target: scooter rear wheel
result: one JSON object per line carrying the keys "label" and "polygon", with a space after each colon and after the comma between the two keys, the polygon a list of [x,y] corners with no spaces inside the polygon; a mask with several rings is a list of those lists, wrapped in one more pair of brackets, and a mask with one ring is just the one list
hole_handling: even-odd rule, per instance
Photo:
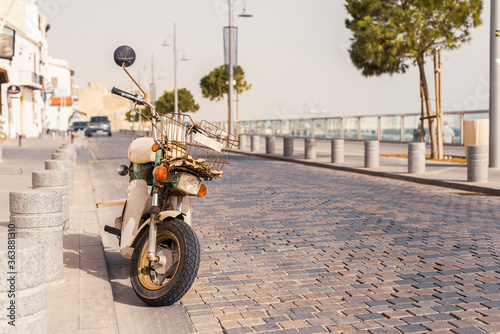
{"label": "scooter rear wheel", "polygon": [[160,262],[155,264],[155,269],[151,269],[148,257],[148,233],[143,233],[134,250],[131,260],[130,274],[132,286],[138,297],[150,306],[168,306],[180,300],[188,291],[191,287],[197,274],[200,263],[200,246],[195,232],[183,221],[179,219],[167,219],[159,223],[157,229],[156,256],[160,258]]}

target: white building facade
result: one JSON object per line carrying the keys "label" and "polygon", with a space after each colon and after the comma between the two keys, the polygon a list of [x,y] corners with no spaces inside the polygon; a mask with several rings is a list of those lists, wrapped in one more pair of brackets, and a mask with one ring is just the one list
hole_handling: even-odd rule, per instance
{"label": "white building facade", "polygon": [[[0,114],[6,121],[2,130],[10,139],[22,135],[29,137],[35,137],[49,130],[66,130],[68,126],[69,113],[66,98],[59,102],[65,105],[62,109],[51,107],[51,98],[61,94],[71,100],[71,72],[66,61],[49,58],[47,32],[49,27],[44,17],[40,13],[37,0],[1,0],[0,5]],[[50,78],[55,78],[60,88],[51,90],[53,86]],[[49,70],[56,72],[49,75]],[[59,113],[55,113],[55,108]]]}
{"label": "white building facade", "polygon": [[49,104],[46,117],[45,129],[52,130],[67,131],[70,118],[74,113],[75,111],[73,104],[73,72],[69,68],[67,60],[48,57],[47,72],[48,74],[46,88],[46,94]]}

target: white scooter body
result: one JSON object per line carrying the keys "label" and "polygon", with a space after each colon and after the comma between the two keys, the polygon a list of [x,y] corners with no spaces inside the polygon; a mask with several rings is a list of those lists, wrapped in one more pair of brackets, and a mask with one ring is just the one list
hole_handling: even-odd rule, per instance
{"label": "white scooter body", "polygon": [[[144,228],[149,224],[149,219],[139,226],[141,218],[144,214],[148,214],[152,204],[152,198],[149,196],[146,181],[141,179],[134,179],[129,183],[127,197],[127,203],[120,227],[116,226],[121,229],[120,253],[123,258],[130,259],[132,255],[135,241]],[[136,163],[144,163],[153,162],[155,158],[154,152],[150,150],[154,142],[152,138],[148,137],[134,139],[128,148],[128,156],[131,162]],[[171,196],[169,200],[171,204],[170,210],[161,212],[159,216],[160,221],[168,217],[176,218],[180,216],[191,227],[191,205],[189,196],[181,197],[181,202],[178,202],[178,196]]]}
{"label": "white scooter body", "polygon": [[[123,258],[131,259],[134,248],[134,243],[142,231],[149,223],[149,219],[144,222],[139,226],[142,215],[149,213],[151,206],[151,197],[147,192],[147,185],[146,180],[136,179],[129,182],[127,202],[122,222],[121,230],[120,253]],[[168,217],[177,218],[181,217],[191,227],[191,205],[189,196],[182,197],[181,205],[177,204],[178,197],[172,195],[169,199],[172,206],[179,210],[169,210],[160,212],[159,217],[160,221]]]}

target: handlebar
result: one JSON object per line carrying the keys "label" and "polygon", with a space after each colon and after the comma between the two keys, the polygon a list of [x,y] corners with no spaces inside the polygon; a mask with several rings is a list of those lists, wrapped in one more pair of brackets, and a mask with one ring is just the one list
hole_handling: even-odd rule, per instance
{"label": "handlebar", "polygon": [[142,100],[140,96],[137,94],[132,94],[125,91],[119,89],[115,87],[113,87],[111,91],[112,94],[118,95],[122,97],[126,98],[134,102],[142,104],[140,100]]}
{"label": "handlebar", "polygon": [[158,140],[156,122],[157,124],[157,119],[159,116],[156,111],[156,109],[154,105],[150,102],[146,100],[141,96],[137,94],[132,94],[114,87],[113,87],[111,91],[111,93],[128,99],[140,105],[144,105],[148,106],[151,110],[153,116],[151,121],[153,125],[152,131],[153,135],[154,142],[160,145],[159,141]]}

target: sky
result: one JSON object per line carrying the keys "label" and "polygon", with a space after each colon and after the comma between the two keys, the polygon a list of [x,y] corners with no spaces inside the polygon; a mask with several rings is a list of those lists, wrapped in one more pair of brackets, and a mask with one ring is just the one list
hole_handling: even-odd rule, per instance
{"label": "sky", "polygon": [[[234,0],[234,25],[238,27],[238,62],[252,88],[239,96],[239,120],[254,120],[333,116],[388,115],[420,112],[419,82],[417,69],[413,67],[408,73],[365,78],[349,60],[350,32],[345,26],[345,20],[348,16],[343,0],[246,0],[246,7],[252,18],[238,18],[244,7],[244,0]],[[39,6],[50,24],[49,37],[49,54],[53,57],[67,59],[75,74],[75,83],[84,89],[90,81],[103,81],[109,90],[114,86],[126,90],[131,90],[131,81],[113,61],[113,52],[119,45],[128,45],[134,48],[137,56],[136,63],[128,68],[147,90],[151,77],[151,60],[154,56],[154,72],[157,79],[157,96],[174,87],[174,60],[172,47],[162,47],[163,40],[171,41],[175,22],[179,60],[183,52],[190,61],[179,61],[177,69],[177,87],[190,89],[200,107],[193,118],[211,121],[227,121],[227,100],[213,101],[202,97],[199,83],[201,78],[224,62],[223,41],[223,27],[228,25],[228,0],[123,0],[119,1],[75,0],[39,0]],[[443,53],[442,87],[443,111],[485,110],[489,105],[489,1],[485,1],[482,16],[483,24],[472,31],[472,41],[456,51]],[[428,64],[426,73],[432,88],[433,79],[432,64]],[[315,114],[310,114],[309,109],[322,110]]]}

